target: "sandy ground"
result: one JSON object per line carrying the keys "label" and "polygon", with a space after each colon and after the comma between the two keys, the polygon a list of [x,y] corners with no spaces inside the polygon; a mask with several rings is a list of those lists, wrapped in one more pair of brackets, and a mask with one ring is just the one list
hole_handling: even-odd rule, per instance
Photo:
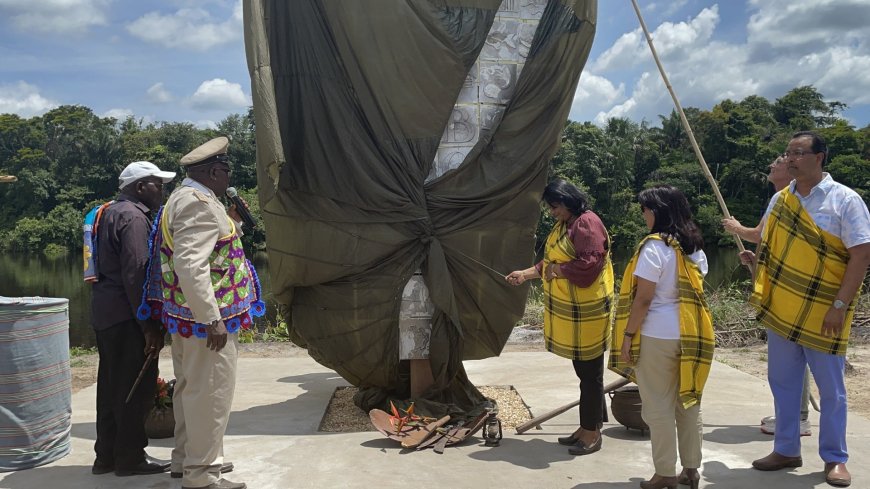
{"label": "sandy ground", "polygon": [[[846,383],[848,394],[850,414],[857,414],[870,419],[870,389],[867,385],[868,373],[870,373],[870,325],[853,329],[853,342],[848,349]],[[762,344],[736,348],[720,348],[716,350],[716,360],[759,378],[766,379],[767,369],[767,356],[766,345]],[[272,357],[306,355],[306,351],[289,343],[255,343],[240,345],[240,357]],[[71,362],[72,369],[73,393],[93,384],[96,380],[98,362],[96,353],[73,358]],[[517,328],[505,348],[504,352],[533,351],[544,351],[539,329],[524,330]],[[160,355],[169,357],[169,349],[164,349]],[[818,394],[813,384],[814,395],[818,398]]]}

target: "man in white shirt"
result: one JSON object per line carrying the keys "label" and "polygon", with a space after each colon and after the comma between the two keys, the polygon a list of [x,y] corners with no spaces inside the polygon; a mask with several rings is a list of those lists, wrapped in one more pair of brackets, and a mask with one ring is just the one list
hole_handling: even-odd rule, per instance
{"label": "man in white shirt", "polygon": [[[792,138],[785,153],[788,167],[794,181],[772,199],[763,219],[765,225],[760,249],[759,268],[752,300],[759,309],[759,319],[768,329],[768,378],[775,401],[777,425],[773,453],[752,463],[757,470],[778,470],[802,465],[799,430],[802,373],[808,364],[821,394],[819,453],[825,464],[826,481],[831,485],[842,487],[850,485],[851,477],[845,465],[848,459],[845,436],[847,404],[844,379],[845,351],[851,319],[850,306],[864,278],[870,259],[870,213],[858,194],[834,180],[822,170],[827,154],[827,146],[820,136],[812,132],[798,132]],[[795,291],[807,297],[808,311],[819,311],[808,320],[785,324],[780,318],[787,315],[775,312],[778,305],[771,298],[782,298]],[[807,268],[806,264],[793,263],[786,254],[793,246],[811,246],[819,255],[805,257],[820,264],[817,273],[807,275],[806,283],[783,280],[803,276],[793,274],[790,267]],[[818,276],[830,272],[834,260],[830,256],[834,248],[843,248],[841,270],[828,298],[825,286],[817,281]],[[799,217],[787,223],[789,209],[783,209],[789,201]],[[765,247],[773,239],[793,244],[788,246]],[[769,276],[767,283],[760,283],[759,274]],[[793,292],[777,293],[788,287]],[[744,252],[743,260],[750,256],[752,252]]]}

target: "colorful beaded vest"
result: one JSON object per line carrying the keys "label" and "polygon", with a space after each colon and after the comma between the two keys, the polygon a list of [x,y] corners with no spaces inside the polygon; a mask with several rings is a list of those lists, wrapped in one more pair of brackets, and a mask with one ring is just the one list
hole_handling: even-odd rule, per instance
{"label": "colorful beaded vest", "polygon": [[[168,230],[161,208],[156,217],[150,234],[149,247],[150,253],[146,274],[147,279],[143,289],[143,298],[136,315],[141,321],[150,318],[161,321],[170,334],[178,334],[183,337],[195,336],[199,338],[206,338],[206,325],[196,322],[183,294],[174,267],[172,246],[165,237]],[[265,312],[258,276],[253,266],[245,257],[240,238],[235,232],[217,241],[209,259],[212,285],[221,316],[229,333],[235,333],[240,329],[250,329],[253,324],[253,317],[261,317]]]}

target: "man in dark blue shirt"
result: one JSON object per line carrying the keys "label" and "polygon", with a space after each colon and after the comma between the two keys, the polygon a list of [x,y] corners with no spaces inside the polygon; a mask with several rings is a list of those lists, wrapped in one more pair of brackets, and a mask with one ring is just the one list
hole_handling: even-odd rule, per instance
{"label": "man in dark blue shirt", "polygon": [[[151,221],[150,213],[159,208],[163,200],[163,185],[176,177],[174,172],[164,172],[151,162],[133,162],[124,169],[119,178],[120,195],[102,213],[95,230],[99,245],[96,258],[98,275],[92,291],[92,324],[96,332],[99,361],[97,385],[96,458],[92,468],[92,474],[102,474],[114,471],[117,476],[160,473],[168,470],[169,462],[147,458],[145,451],[148,441],[144,428],[144,417],[154,400],[157,372],[156,355],[163,346],[164,334],[160,322],[150,320],[140,321],[136,319],[136,311],[141,300],[148,256],[148,244]],[[129,403],[125,400],[149,354],[155,356]]]}

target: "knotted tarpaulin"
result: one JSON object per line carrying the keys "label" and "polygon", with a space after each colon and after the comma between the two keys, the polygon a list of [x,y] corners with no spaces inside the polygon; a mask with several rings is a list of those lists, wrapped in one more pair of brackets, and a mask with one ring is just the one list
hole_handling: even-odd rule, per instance
{"label": "knotted tarpaulin", "polygon": [[[467,380],[461,361],[498,356],[524,309],[528,288],[507,286],[501,274],[531,265],[540,197],[546,182],[548,162],[555,151],[595,32],[596,0],[506,0],[448,0],[245,0],[245,35],[256,125],[259,195],[266,227],[273,291],[296,344],[307,347],[310,355],[361,389],[356,402],[364,409],[382,407],[388,396],[402,391],[398,353],[398,319],[402,289],[416,269],[421,269],[435,307],[429,353],[436,384],[416,406],[433,414],[473,412],[484,398]],[[484,45],[499,9],[537,7],[542,10],[511,97],[496,118],[488,121],[458,168],[428,180],[447,124],[455,124],[454,106]],[[487,85],[480,95],[497,97]]]}

